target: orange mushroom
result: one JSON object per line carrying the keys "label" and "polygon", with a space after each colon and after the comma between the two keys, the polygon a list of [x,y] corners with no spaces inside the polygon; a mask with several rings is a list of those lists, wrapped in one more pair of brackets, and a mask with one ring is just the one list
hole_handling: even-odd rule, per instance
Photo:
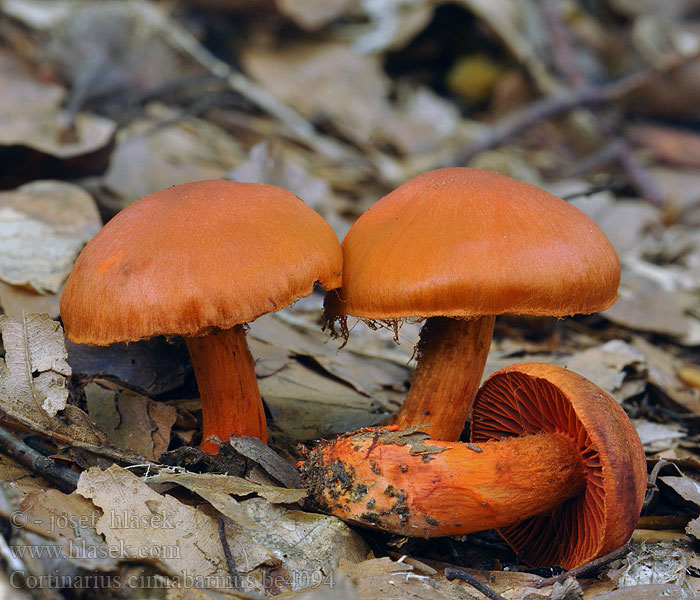
{"label": "orange mushroom", "polygon": [[427,434],[413,430],[369,429],[350,434],[314,449],[302,467],[304,481],[319,508],[351,522],[417,538],[457,535],[498,527],[505,540],[531,565],[560,565],[570,569],[618,548],[629,539],[640,513],[646,484],[646,461],[639,437],[622,408],[602,390],[578,374],[551,365],[523,363],[497,371],[481,387],[472,410],[472,443],[432,441]]}
{"label": "orange mushroom", "polygon": [[216,453],[216,445],[206,441],[211,434],[227,440],[231,434],[254,436],[266,441],[267,433],[265,416],[256,380],[253,360],[247,346],[244,324],[268,312],[276,311],[311,293],[316,281],[329,290],[340,285],[342,254],[334,231],[321,217],[290,192],[275,186],[225,181],[205,181],[175,186],[149,195],[121,210],[87,245],[75,263],[62,296],[60,309],[67,336],[76,343],[106,345],[119,341],[135,341],[161,335],[185,336],[202,400],[203,449]]}
{"label": "orange mushroom", "polygon": [[492,172],[468,168],[451,168],[432,171],[411,179],[369,208],[352,226],[342,244],[344,260],[342,288],[326,295],[326,318],[331,324],[350,315],[379,322],[410,317],[426,318],[418,347],[418,363],[407,397],[392,422],[402,428],[429,423],[432,439],[458,440],[480,381],[493,332],[496,314],[562,316],[606,310],[616,299],[620,276],[619,262],[613,247],[595,223],[582,212],[558,198],[538,188]]}

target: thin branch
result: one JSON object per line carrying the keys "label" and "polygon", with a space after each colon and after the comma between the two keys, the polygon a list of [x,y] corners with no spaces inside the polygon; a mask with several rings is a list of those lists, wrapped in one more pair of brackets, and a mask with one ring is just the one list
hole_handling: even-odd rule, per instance
{"label": "thin branch", "polygon": [[580,566],[555,576],[542,579],[535,583],[534,588],[540,588],[545,587],[559,582],[560,583],[571,577],[575,578],[596,572],[611,562],[623,557],[630,552],[630,542],[627,542],[626,544],[614,551]]}
{"label": "thin branch", "polygon": [[700,51],[689,55],[675,57],[659,67],[626,76],[604,85],[583,87],[561,94],[539,99],[528,106],[507,116],[497,123],[480,139],[454,157],[447,166],[457,166],[468,164],[475,156],[484,151],[501,145],[524,130],[538,122],[558,116],[575,108],[596,106],[620,100],[639,89],[660,75],[680,67],[700,56]]}
{"label": "thin branch", "polygon": [[447,568],[443,571],[448,581],[457,579],[470,585],[491,600],[507,600],[506,598],[496,592],[491,588],[463,570],[454,568]]}
{"label": "thin branch", "polygon": [[78,482],[79,474],[36,451],[19,439],[3,428],[0,428],[0,451],[37,474],[56,484],[61,491],[69,493],[75,490]]}
{"label": "thin branch", "polygon": [[130,465],[138,465],[149,464],[153,466],[158,466],[158,464],[142,456],[134,454],[128,454],[114,448],[93,444],[75,439],[67,435],[56,432],[28,419],[22,419],[15,415],[10,418],[6,417],[4,414],[0,414],[0,421],[9,428],[14,429],[20,426],[25,428],[45,438],[50,439],[55,443],[87,451],[97,455]]}
{"label": "thin branch", "polygon": [[234,91],[246,98],[265,112],[280,121],[294,137],[319,153],[337,162],[350,161],[368,164],[360,155],[332,138],[319,134],[311,123],[298,113],[266,90],[241,73],[236,71],[229,65],[215,56],[205,48],[183,27],[167,18],[158,11],[150,11],[149,15],[157,28],[162,32],[170,45],[178,49],[213,75],[223,81]]}
{"label": "thin branch", "polygon": [[233,589],[238,589],[239,573],[235,565],[235,563],[226,535],[224,518],[218,518],[218,529],[220,540],[223,550],[228,570],[231,577],[232,585]]}
{"label": "thin branch", "polygon": [[627,141],[623,139],[615,139],[596,152],[585,158],[574,168],[564,172],[565,176],[574,177],[580,177],[611,163],[619,163],[624,173],[626,183],[636,190],[639,195],[658,208],[663,208],[666,204],[665,199],[655,180],[635,155]]}

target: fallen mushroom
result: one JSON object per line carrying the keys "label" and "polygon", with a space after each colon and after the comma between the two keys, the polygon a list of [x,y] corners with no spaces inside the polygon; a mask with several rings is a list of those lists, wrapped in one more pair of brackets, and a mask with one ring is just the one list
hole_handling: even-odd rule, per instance
{"label": "fallen mushroom", "polygon": [[326,295],[326,319],[333,328],[335,321],[341,321],[341,331],[348,332],[343,320],[350,315],[373,321],[394,321],[411,317],[426,318],[417,350],[418,362],[407,397],[392,422],[402,428],[429,423],[433,439],[458,440],[480,381],[490,345],[496,314],[559,316],[594,312],[608,308],[616,299],[621,270],[615,250],[597,225],[581,211],[543,190],[496,173],[468,168],[452,168],[432,171],[411,179],[369,208],[350,229],[342,244],[344,258],[342,287]]}
{"label": "fallen mushroom", "polygon": [[216,445],[205,440],[214,434],[225,441],[231,434],[253,436],[266,442],[267,428],[252,358],[246,342],[245,324],[268,312],[276,311],[311,293],[316,281],[329,290],[339,285],[343,257],[334,231],[321,217],[290,192],[275,186],[225,181],[204,181],[176,186],[148,195],[119,212],[86,246],[73,267],[61,299],[60,310],[67,336],[75,343],[106,345],[120,341],[135,341],[161,335],[180,335],[186,338],[202,401],[203,449],[216,453]]}
{"label": "fallen mushroom", "polygon": [[646,486],[646,461],[639,437],[624,411],[611,397],[582,376],[559,367],[535,363],[521,363],[495,372],[482,386],[473,406],[471,443],[435,441],[417,430],[366,429],[316,447],[302,466],[303,480],[320,509],[354,523],[412,537],[432,537],[458,535],[498,527],[502,536],[528,564],[539,566],[561,565],[570,569],[616,549],[628,540],[639,516]]}

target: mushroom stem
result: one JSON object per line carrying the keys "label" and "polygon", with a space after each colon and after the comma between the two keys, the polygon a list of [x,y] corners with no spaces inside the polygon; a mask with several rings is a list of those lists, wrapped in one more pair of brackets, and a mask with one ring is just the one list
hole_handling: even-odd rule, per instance
{"label": "mushroom stem", "polygon": [[202,449],[211,453],[217,453],[217,445],[206,441],[209,436],[215,435],[225,441],[232,435],[244,435],[256,437],[266,442],[267,436],[265,416],[256,378],[253,357],[248,349],[244,326],[237,325],[230,329],[219,331],[200,337],[187,338],[186,340],[198,385],[202,406],[203,435]]}
{"label": "mushroom stem", "polygon": [[444,317],[433,317],[428,319],[422,329],[418,349],[418,365],[413,376],[410,389],[399,411],[393,416],[391,423],[403,429],[428,423],[432,425],[427,431],[434,440],[458,441],[476,394],[486,361],[493,333],[495,316],[485,316],[469,320]]}
{"label": "mushroom stem", "polygon": [[304,482],[321,509],[346,520],[398,534],[416,537],[432,537],[464,534],[509,525],[535,515],[548,512],[583,491],[586,484],[585,470],[578,447],[569,436],[559,433],[536,434],[475,445],[430,440],[422,433],[365,430],[322,446],[312,452],[302,468]]}

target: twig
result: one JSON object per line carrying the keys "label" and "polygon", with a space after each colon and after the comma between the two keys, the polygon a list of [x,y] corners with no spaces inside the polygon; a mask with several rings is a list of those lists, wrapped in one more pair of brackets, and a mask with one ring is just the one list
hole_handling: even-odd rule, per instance
{"label": "twig", "polygon": [[558,70],[568,84],[573,87],[577,87],[583,83],[583,75],[574,58],[572,33],[563,21],[561,13],[561,4],[555,0],[545,0],[542,5],[543,16],[550,30],[553,48],[552,59]]}
{"label": "twig", "polygon": [[78,482],[79,474],[72,470],[57,463],[52,459],[43,455],[30,447],[3,428],[0,428],[0,451],[14,460],[56,484],[61,491],[69,493],[75,490]]}
{"label": "twig", "polygon": [[503,596],[499,594],[487,585],[483,583],[465,571],[453,568],[447,568],[443,571],[446,577],[449,581],[456,579],[466,582],[488,598],[492,600],[507,600]]}
{"label": "twig", "polygon": [[562,582],[571,577],[577,577],[597,571],[611,562],[626,555],[630,550],[630,542],[627,543],[616,550],[573,569],[564,572],[558,575],[542,579],[535,583],[534,587],[539,588],[546,587],[555,583]]}
{"label": "twig", "polygon": [[666,201],[655,180],[642,164],[632,151],[628,143],[624,141],[620,148],[618,158],[628,178],[630,185],[645,199],[658,208],[664,208]]}
{"label": "twig", "polygon": [[592,186],[581,191],[569,193],[561,196],[561,200],[569,201],[577,198],[588,197],[607,191],[613,191],[620,188],[622,184],[620,181],[612,180],[605,183]]}
{"label": "twig", "polygon": [[351,160],[355,162],[365,162],[359,154],[351,150],[332,138],[319,134],[311,123],[298,113],[244,75],[236,71],[229,65],[215,56],[205,48],[184,28],[167,18],[158,9],[148,13],[157,29],[161,31],[170,45],[178,49],[213,75],[223,81],[233,90],[246,98],[268,114],[280,121],[296,138],[321,154],[338,162]]}
{"label": "twig", "polygon": [[643,513],[647,511],[651,505],[655,497],[655,492],[659,490],[656,485],[656,481],[659,474],[662,469],[667,466],[671,466],[675,468],[678,473],[682,476],[682,473],[678,466],[670,462],[663,459],[659,459],[652,469],[648,477],[647,488],[644,501],[642,507],[642,511]]}
{"label": "twig", "polygon": [[232,579],[232,586],[235,590],[239,588],[238,582],[239,576],[228,541],[225,530],[225,523],[223,518],[218,518],[218,531],[226,562],[229,573]]}
{"label": "twig", "polygon": [[500,145],[532,125],[546,119],[553,118],[578,107],[589,107],[613,102],[622,99],[662,74],[677,68],[700,56],[700,51],[692,54],[673,58],[658,68],[653,68],[629,75],[604,85],[583,87],[558,95],[543,98],[532,103],[528,106],[507,116],[497,123],[480,139],[471,146],[456,155],[446,166],[457,166],[469,163],[477,154]]}
{"label": "twig", "polygon": [[578,178],[586,175],[619,160],[621,145],[625,143],[622,139],[613,139],[591,154],[583,158],[569,168],[565,168],[562,172],[562,176],[566,178]]}
{"label": "twig", "polygon": [[53,431],[44,427],[37,423],[27,419],[22,419],[15,415],[8,419],[4,414],[0,414],[0,422],[13,429],[18,427],[18,425],[46,438],[50,439],[56,443],[90,452],[94,454],[131,465],[150,464],[156,466],[159,464],[139,455],[125,453],[113,448],[98,445],[74,439],[70,436]]}
{"label": "twig", "polygon": [[581,176],[608,164],[617,162],[623,168],[627,183],[637,191],[639,195],[647,200],[656,207],[661,208],[665,207],[665,199],[656,182],[633,152],[628,142],[622,139],[615,139],[582,161],[575,168],[565,172],[565,176],[574,177]]}

